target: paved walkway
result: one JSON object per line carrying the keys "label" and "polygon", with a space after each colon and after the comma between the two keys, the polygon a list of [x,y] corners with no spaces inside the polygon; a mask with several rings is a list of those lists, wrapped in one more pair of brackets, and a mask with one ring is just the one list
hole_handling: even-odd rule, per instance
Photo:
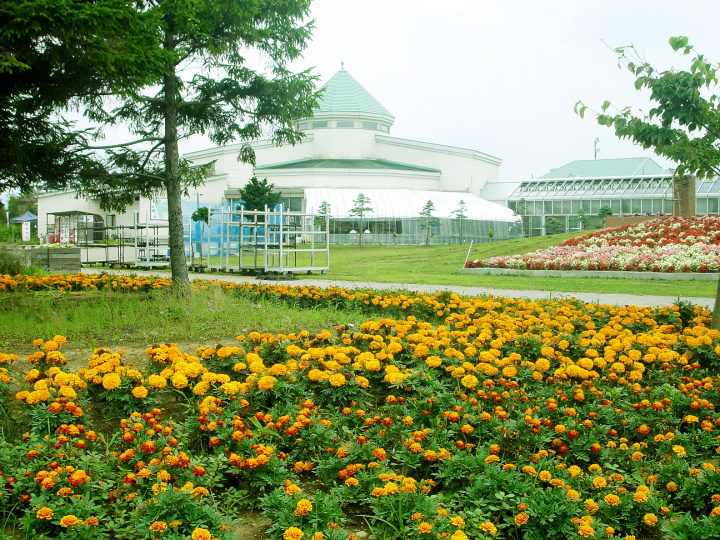
{"label": "paved walkway", "polygon": [[[294,280],[263,280],[244,275],[191,273],[189,279],[214,279],[233,282],[244,282],[256,284],[282,284],[292,286],[336,286],[344,288],[369,288],[383,290],[405,290],[430,293],[442,290],[450,290],[464,296],[475,296],[483,294],[520,298],[539,299],[558,298],[556,299],[574,298],[584,302],[615,305],[630,305],[659,307],[672,305],[679,300],[713,308],[714,298],[696,297],[656,296],[619,294],[605,294],[576,292],[570,293],[562,292],[506,289],[497,289],[478,287],[400,283],[359,282],[324,279],[301,278]],[[88,274],[105,272],[110,273],[144,275],[169,275],[165,272],[135,270],[131,271],[113,269],[109,270],[86,268],[81,271]]]}

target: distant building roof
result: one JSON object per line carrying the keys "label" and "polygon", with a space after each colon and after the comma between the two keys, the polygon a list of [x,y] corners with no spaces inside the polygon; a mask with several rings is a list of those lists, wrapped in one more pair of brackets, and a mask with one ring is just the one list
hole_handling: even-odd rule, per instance
{"label": "distant building roof", "polygon": [[293,161],[264,165],[255,167],[255,170],[298,169],[370,169],[401,170],[423,172],[441,173],[441,170],[432,168],[380,159],[303,159]]}
{"label": "distant building roof", "polygon": [[663,168],[650,158],[620,158],[618,159],[576,160],[539,177],[539,179],[554,179],[578,177],[582,178],[625,177],[659,175],[671,175],[672,171]]}
{"label": "distant building roof", "polygon": [[340,113],[357,113],[386,116],[394,121],[394,116],[382,105],[361,85],[342,67],[322,88],[323,92],[318,102],[318,112],[331,114]]}

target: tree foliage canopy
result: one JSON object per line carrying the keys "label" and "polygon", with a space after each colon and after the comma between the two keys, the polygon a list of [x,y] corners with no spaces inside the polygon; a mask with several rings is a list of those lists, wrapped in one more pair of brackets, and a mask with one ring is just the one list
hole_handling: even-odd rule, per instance
{"label": "tree foliage canopy", "polygon": [[[616,50],[620,61],[635,77],[635,89],[648,89],[653,106],[645,116],[636,116],[628,106],[616,114],[607,113],[611,105],[608,100],[603,103],[601,112],[596,112],[598,123],[612,127],[619,138],[628,138],[645,148],[654,150],[657,154],[677,162],[676,176],[693,175],[704,178],[720,175],[720,97],[717,93],[719,65],[705,59],[703,55],[696,52],[686,36],[669,38],[669,43],[673,50],[689,57],[688,70],[673,69],[659,72],[650,64],[642,59],[633,47],[621,47]],[[713,328],[720,329],[720,281],[716,293],[712,324]],[[588,108],[581,102],[577,103],[576,110],[582,117]]]}
{"label": "tree foliage canopy", "polygon": [[267,179],[260,180],[256,177],[252,177],[244,187],[239,190],[240,197],[243,201],[243,205],[246,210],[263,211],[266,206],[271,210],[279,203],[281,195],[280,191],[273,194],[274,184],[269,184]]}
{"label": "tree foliage canopy", "polygon": [[127,0],[104,0],[100,3],[77,0],[4,0],[0,5],[0,132],[0,192],[14,187],[27,192],[38,185],[53,188],[62,187],[86,174],[97,172],[96,161],[87,149],[90,132],[78,130],[61,115],[70,108],[82,108],[92,101],[117,92],[129,92],[151,82],[150,74],[160,66],[156,56],[148,53],[148,46],[152,44],[152,36],[145,13],[135,7],[135,2]]}
{"label": "tree foliage canopy", "polygon": [[[668,41],[672,49],[689,57],[689,65],[687,70],[674,69],[659,71],[641,57],[633,47],[621,47],[616,49],[620,65],[626,67],[635,78],[635,89],[649,89],[652,107],[647,114],[638,116],[627,106],[615,114],[610,114],[611,102],[605,101],[596,115],[598,123],[613,128],[618,137],[629,139],[647,149],[653,149],[656,153],[677,163],[677,175],[691,174],[701,177],[709,177],[720,174],[720,98],[717,94],[718,64],[710,62],[694,50],[687,37],[673,37]],[[582,117],[588,109],[582,102],[578,102],[576,110]]]}

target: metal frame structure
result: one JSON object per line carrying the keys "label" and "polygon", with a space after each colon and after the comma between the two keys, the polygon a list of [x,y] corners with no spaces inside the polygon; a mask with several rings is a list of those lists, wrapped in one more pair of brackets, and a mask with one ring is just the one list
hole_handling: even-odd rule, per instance
{"label": "metal frame structure", "polygon": [[223,207],[218,210],[210,210],[204,251],[207,269],[215,271],[250,273],[266,273],[287,274],[295,272],[324,272],[329,269],[329,216],[323,216],[323,226],[318,226],[317,214],[289,211],[270,211],[267,207],[264,211],[232,210],[228,207]]}

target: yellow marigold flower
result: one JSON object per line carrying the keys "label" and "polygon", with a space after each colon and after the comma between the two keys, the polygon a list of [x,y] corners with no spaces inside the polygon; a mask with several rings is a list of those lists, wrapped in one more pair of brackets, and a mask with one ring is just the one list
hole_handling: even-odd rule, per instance
{"label": "yellow marigold flower", "polygon": [[595,532],[593,528],[590,526],[586,524],[581,524],[578,529],[578,533],[580,536],[587,537],[594,536]]}
{"label": "yellow marigold flower", "polygon": [[461,378],[461,384],[465,387],[471,389],[475,389],[479,381],[478,380],[476,376],[468,374]]}
{"label": "yellow marigold flower", "polygon": [[487,521],[485,522],[484,522],[479,525],[479,529],[484,532],[493,535],[497,533],[497,527],[491,522]]}
{"label": "yellow marigold flower", "polygon": [[607,482],[605,478],[600,476],[596,476],[598,477],[593,478],[593,484],[596,489],[600,489],[605,487],[607,486]]}
{"label": "yellow marigold flower", "polygon": [[211,540],[212,536],[208,529],[202,528],[196,528],[191,535],[191,540]]}
{"label": "yellow marigold flower", "polygon": [[515,523],[517,526],[521,526],[527,523],[528,521],[530,516],[525,512],[521,512],[515,516],[514,519]]}
{"label": "yellow marigold flower", "polygon": [[139,399],[143,399],[147,397],[148,395],[148,389],[144,386],[138,386],[134,388],[133,388],[131,392],[134,397]]}
{"label": "yellow marigold flower", "polygon": [[656,515],[652,513],[644,514],[643,521],[648,526],[652,527],[656,526],[658,522],[658,519]]}
{"label": "yellow marigold flower", "polygon": [[636,491],[633,495],[633,500],[636,502],[640,503],[644,503],[648,501],[648,495],[646,492],[642,491]]}
{"label": "yellow marigold flower", "polygon": [[467,535],[461,530],[456,530],[451,537],[451,540],[469,540]]}
{"label": "yellow marigold flower", "polygon": [[102,378],[102,386],[107,390],[112,390],[119,387],[122,383],[122,379],[118,374],[114,372],[110,372],[105,374]]}
{"label": "yellow marigold flower", "polygon": [[511,378],[516,376],[518,372],[516,367],[511,365],[507,366],[502,369],[502,373],[504,377]]}
{"label": "yellow marigold flower", "polygon": [[418,526],[418,532],[422,534],[426,534],[431,532],[432,528],[431,524],[427,522],[421,522]]}
{"label": "yellow marigold flower", "polygon": [[672,449],[675,454],[679,456],[683,456],[687,455],[686,451],[684,447],[680,445],[672,445]]}
{"label": "yellow marigold flower", "polygon": [[304,532],[300,529],[296,527],[288,527],[283,534],[283,540],[300,540],[301,537],[304,536]]}
{"label": "yellow marigold flower", "polygon": [[439,367],[442,363],[442,359],[436,356],[428,356],[425,360],[426,365],[431,368],[435,368]]}
{"label": "yellow marigold flower", "polygon": [[538,475],[538,477],[541,481],[548,482],[552,479],[552,476],[550,472],[546,470],[542,470]]}
{"label": "yellow marigold flower", "polygon": [[174,374],[173,374],[170,380],[174,388],[178,389],[182,389],[188,386],[189,382],[185,374],[179,372]]}
{"label": "yellow marigold flower", "polygon": [[35,339],[36,340],[33,340],[32,344],[37,347],[42,346],[44,341],[41,339]]}
{"label": "yellow marigold flower", "polygon": [[266,375],[261,377],[260,378],[257,384],[258,388],[263,391],[267,391],[273,389],[277,380],[274,376]]}
{"label": "yellow marigold flower", "polygon": [[332,387],[340,387],[344,385],[347,381],[344,375],[339,373],[335,373],[331,375],[330,376],[328,380]]}
{"label": "yellow marigold flower", "polygon": [[613,494],[609,494],[604,497],[604,501],[610,506],[615,506],[619,505],[621,501],[619,497],[617,495]]}
{"label": "yellow marigold flower", "polygon": [[450,523],[454,526],[460,528],[464,527],[465,523],[464,519],[460,516],[454,516],[454,517],[450,519]]}
{"label": "yellow marigold flower", "polygon": [[45,342],[43,346],[46,351],[54,351],[58,349],[58,343],[52,340],[49,340]]}

